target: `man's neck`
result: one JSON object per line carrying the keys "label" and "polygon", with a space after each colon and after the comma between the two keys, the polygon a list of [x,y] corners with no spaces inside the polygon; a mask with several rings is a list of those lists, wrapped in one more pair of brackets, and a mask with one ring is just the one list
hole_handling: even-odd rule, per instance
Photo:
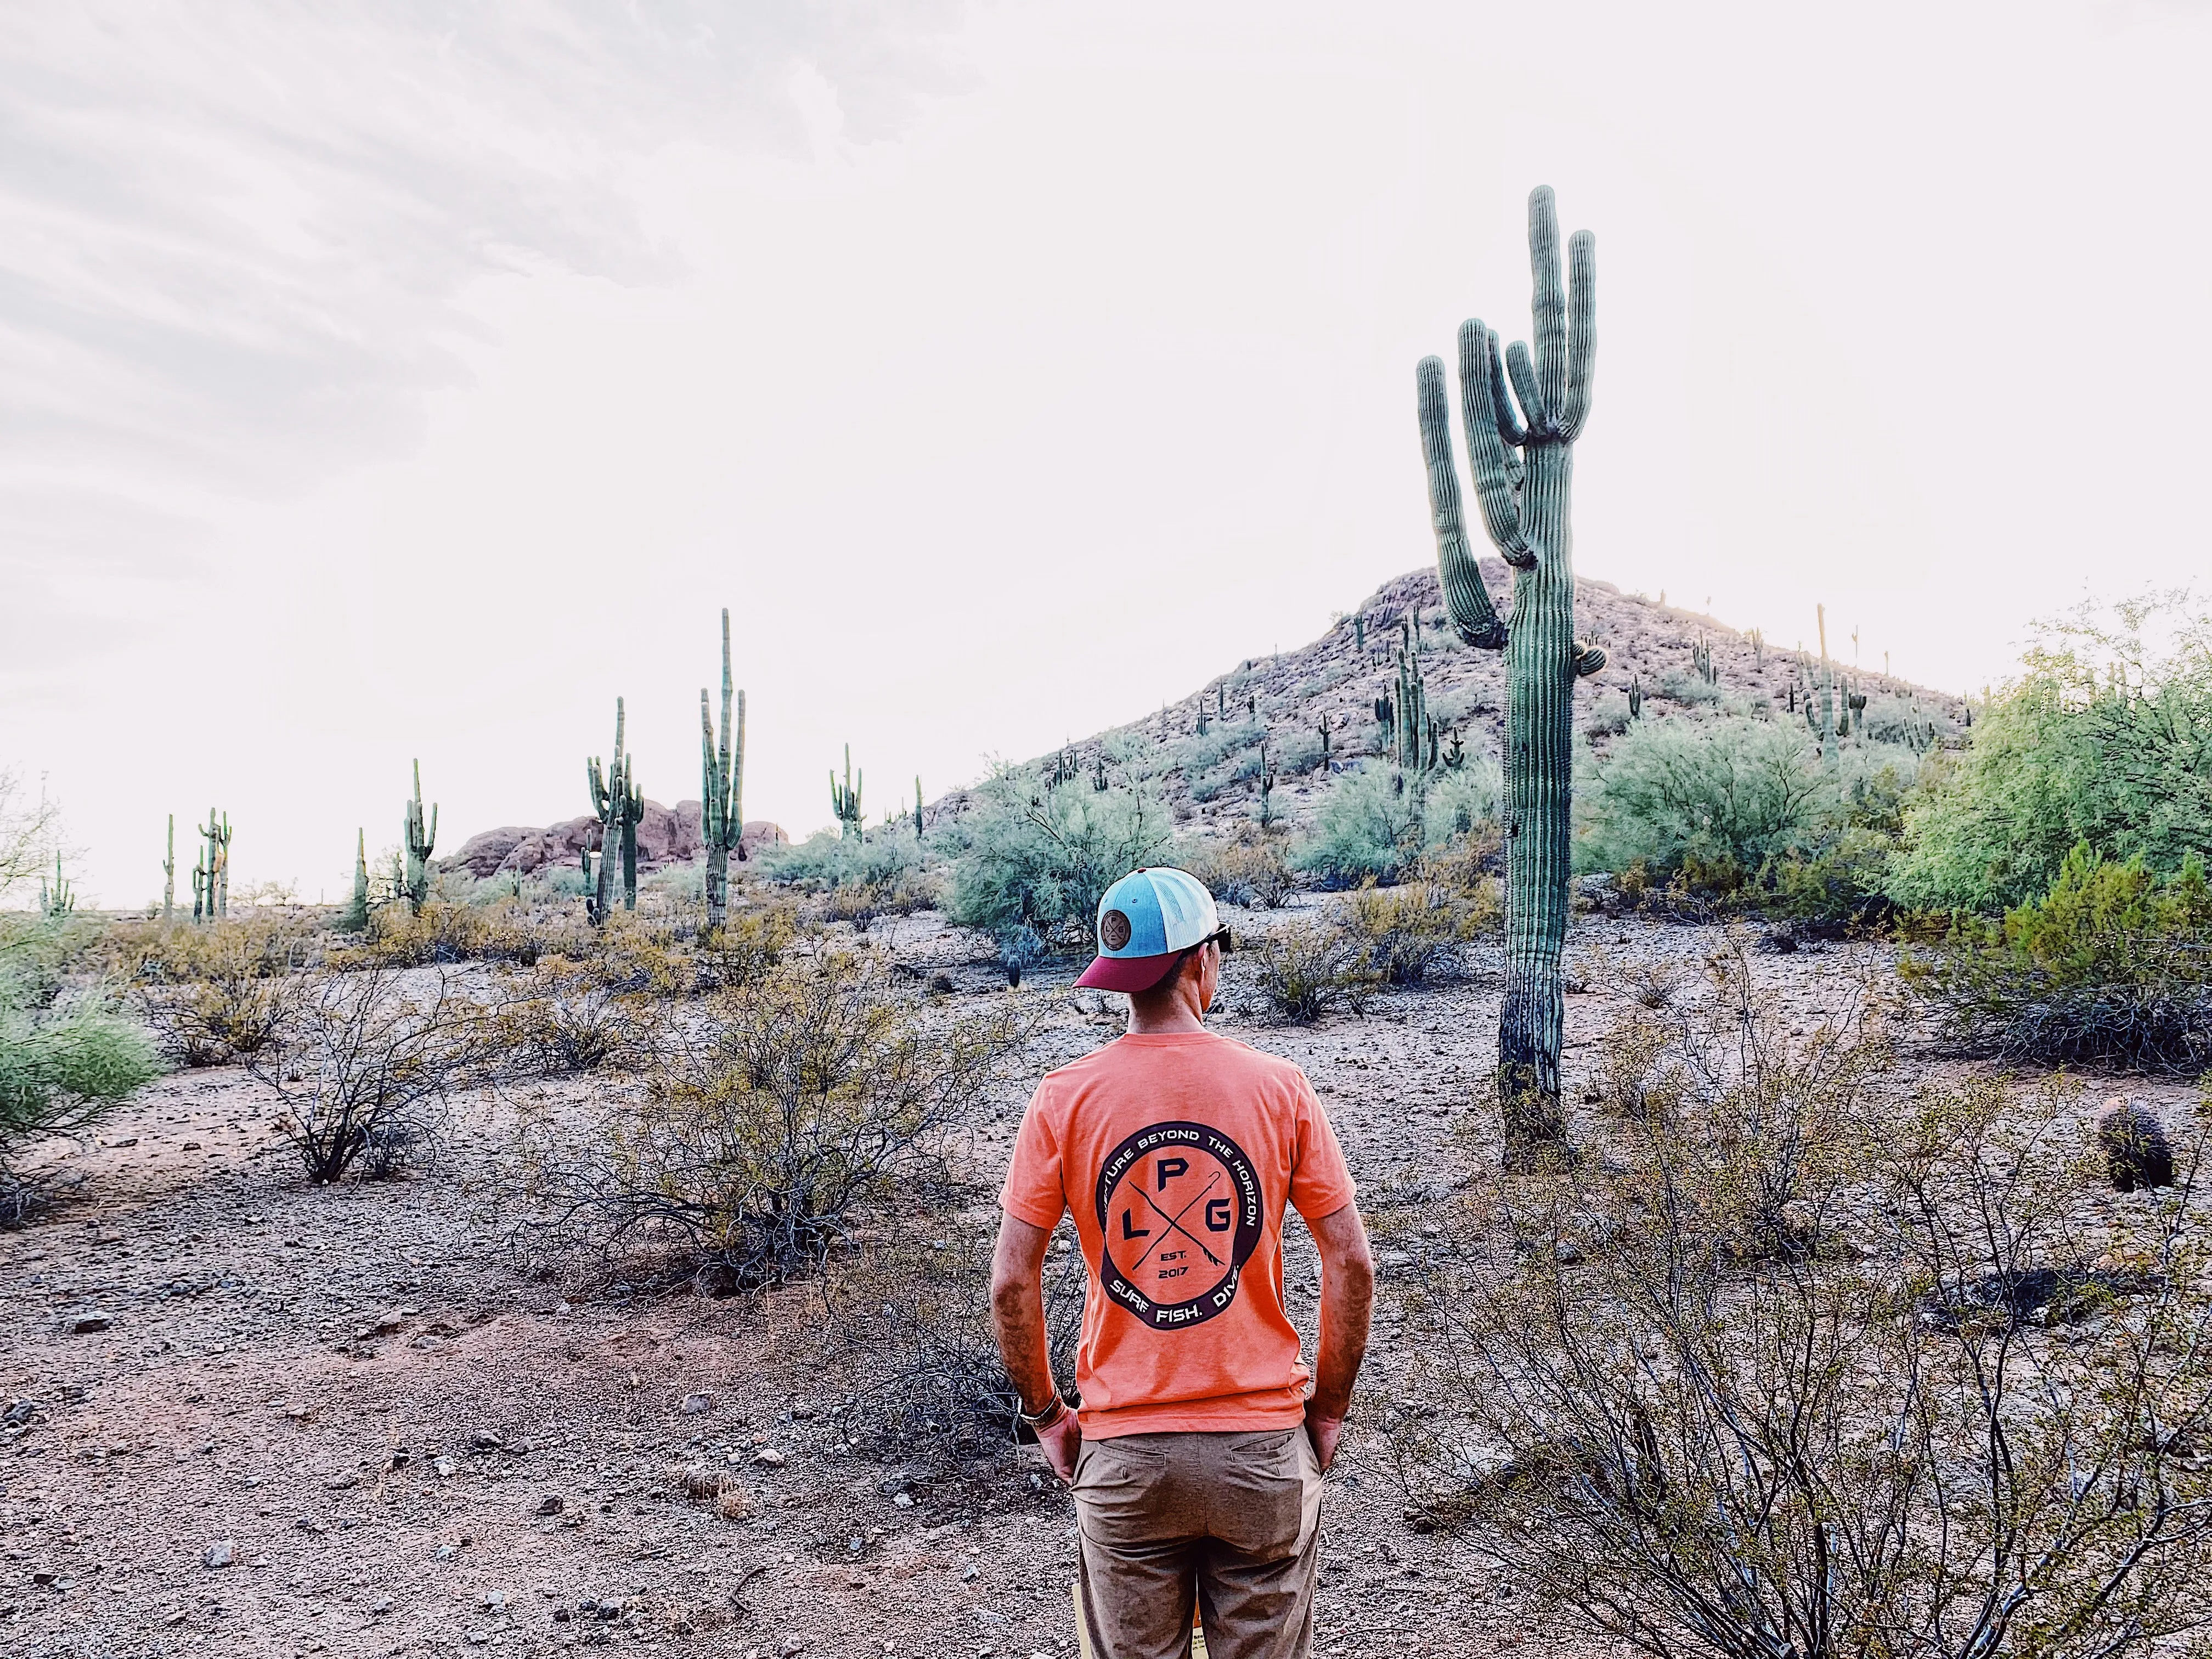
{"label": "man's neck", "polygon": [[1204,1032],[1205,1026],[1195,994],[1180,986],[1173,994],[1157,997],[1131,997],[1127,1026],[1128,1034],[1180,1034]]}

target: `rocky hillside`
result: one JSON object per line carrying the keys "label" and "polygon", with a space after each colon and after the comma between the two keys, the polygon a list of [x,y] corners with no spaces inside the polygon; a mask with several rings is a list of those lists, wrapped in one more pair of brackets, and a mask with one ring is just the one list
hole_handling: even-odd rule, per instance
{"label": "rocky hillside", "polygon": [[[576,864],[585,846],[597,844],[598,819],[587,815],[544,828],[505,826],[472,835],[452,857],[439,861],[440,868],[462,870],[479,879],[503,872],[527,876],[544,867]],[[648,871],[665,864],[691,862],[703,856],[701,802],[684,800],[670,808],[647,799],[637,831],[639,865]],[[766,846],[781,844],[788,838],[778,825],[763,819],[745,822],[741,837],[747,859]]]}
{"label": "rocky hillside", "polygon": [[[1503,654],[1463,647],[1448,624],[1433,563],[1389,581],[1318,639],[1298,649],[1248,660],[1163,710],[1070,745],[1067,757],[1088,775],[1104,759],[1108,774],[1152,778],[1183,823],[1197,825],[1249,820],[1257,795],[1261,737],[1279,774],[1273,805],[1293,823],[1304,818],[1326,787],[1328,773],[1384,746],[1388,730],[1377,723],[1376,700],[1395,696],[1404,619],[1419,617],[1421,672],[1430,712],[1472,755],[1497,756],[1502,738],[1505,686]],[[1577,722],[1601,754],[1626,723],[1632,682],[1641,689],[1643,719],[1662,719],[1709,708],[1765,708],[1802,719],[1808,667],[1796,653],[1699,614],[1586,579],[1578,581],[1577,635],[1608,652],[1607,667],[1576,690]],[[1875,735],[1907,720],[1933,721],[1938,737],[1955,733],[1966,714],[1958,696],[1850,666],[1845,647],[1837,670],[1866,696]],[[1484,559],[1484,574],[1502,611],[1510,615],[1510,573],[1500,560]],[[1701,645],[1711,653],[1712,684],[1698,675],[1692,656]],[[963,797],[954,795],[939,807],[957,811]]]}

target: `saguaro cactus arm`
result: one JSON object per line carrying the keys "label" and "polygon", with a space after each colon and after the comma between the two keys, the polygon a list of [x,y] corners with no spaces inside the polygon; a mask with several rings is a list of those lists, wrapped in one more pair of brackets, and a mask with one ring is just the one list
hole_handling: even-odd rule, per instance
{"label": "saguaro cactus arm", "polygon": [[1450,437],[1442,361],[1431,356],[1422,361],[1417,372],[1419,422],[1427,467],[1433,526],[1438,548],[1440,580],[1454,628],[1465,643],[1480,649],[1502,650],[1506,644],[1507,632],[1492,602],[1468,541]]}

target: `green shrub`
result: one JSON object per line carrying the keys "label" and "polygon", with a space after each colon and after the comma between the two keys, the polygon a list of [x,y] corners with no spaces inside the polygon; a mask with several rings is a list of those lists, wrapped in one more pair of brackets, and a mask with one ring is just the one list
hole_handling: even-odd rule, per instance
{"label": "green shrub", "polygon": [[1340,774],[1317,809],[1311,834],[1294,845],[1289,860],[1294,869],[1310,874],[1325,888],[1352,887],[1368,880],[1395,883],[1421,852],[1424,839],[1423,802],[1418,784],[1396,768],[1378,763],[1363,763],[1358,769]]}
{"label": "green shrub", "polygon": [[21,981],[0,975],[0,1224],[18,1224],[40,1197],[38,1185],[10,1172],[8,1155],[15,1144],[34,1134],[70,1132],[90,1124],[163,1070],[149,1035],[95,995],[62,1000],[41,1008],[31,1006]]}
{"label": "green shrub", "polygon": [[925,1017],[884,959],[830,953],[787,963],[714,1001],[708,1023],[653,1064],[644,1089],[606,1092],[598,1121],[580,1127],[556,1110],[525,1103],[521,1159],[529,1190],[550,1212],[523,1224],[545,1226],[555,1241],[614,1255],[633,1250],[671,1254],[677,1267],[721,1288],[755,1288],[816,1271],[873,1215],[912,1214],[951,1196],[957,1142],[1001,1083],[1025,1035],[1008,1009],[948,1019]]}
{"label": "green shrub", "polygon": [[763,850],[757,861],[760,872],[769,881],[805,886],[824,891],[847,887],[890,888],[924,863],[923,848],[908,830],[903,833],[895,827],[876,830],[865,839],[848,838],[830,830],[818,831],[805,841]]}
{"label": "green shrub", "polygon": [[1800,730],[1781,722],[1721,717],[1700,720],[1674,719],[1642,722],[1617,743],[1577,797],[1581,825],[1576,860],[1581,868],[1620,872],[1639,863],[1662,881],[1692,864],[1738,871],[1737,884],[1771,860],[1807,854],[1840,828],[1841,811],[1837,786]]}
{"label": "green shrub", "polygon": [[1661,676],[1658,689],[1659,695],[1686,705],[1695,706],[1719,703],[1722,695],[1719,688],[1694,675],[1671,669]]}
{"label": "green shrub", "polygon": [[1358,1011],[1376,976],[1364,958],[1362,942],[1340,927],[1312,916],[1297,916],[1276,923],[1267,933],[1241,943],[1235,959],[1249,963],[1244,980],[1256,992],[1271,1018],[1308,1024],[1340,1003]]}
{"label": "green shrub", "polygon": [[[2086,842],[2106,860],[2140,858],[2153,873],[2174,874],[2190,853],[2212,847],[2212,617],[2148,602],[2120,605],[2111,623],[2086,611],[2052,629],[2027,654],[2023,676],[2003,689],[1976,719],[1964,759],[1911,805],[1905,816],[1907,846],[1891,888],[1898,902],[1931,908],[1990,911],[2017,906],[2050,889],[2076,843]],[[2168,643],[2154,650],[2145,634],[2161,623],[2171,627]]]}
{"label": "green shrub", "polygon": [[1202,881],[1218,901],[1249,908],[1273,909],[1285,902],[1297,885],[1278,837],[1265,835],[1244,838],[1228,845],[1205,841],[1179,850],[1177,856],[1182,866]]}
{"label": "green shrub", "polygon": [[1424,785],[1422,797],[1423,846],[1426,851],[1439,850],[1477,835],[1498,815],[1502,801],[1502,777],[1496,762],[1486,755],[1469,755],[1463,766],[1431,774]]}
{"label": "green shrub", "polygon": [[2159,876],[2140,855],[2124,862],[2103,860],[2085,842],[2076,844],[2044,896],[2013,908],[1997,923],[1960,915],[1939,948],[1905,963],[1905,978],[1931,999],[1952,1037],[1972,1050],[2008,1060],[2195,1074],[2212,1068],[2212,886],[2194,853],[2170,876]]}
{"label": "green shrub", "polygon": [[1088,941],[1098,902],[1107,887],[1133,869],[1162,861],[1172,845],[1170,814],[1143,787],[1094,790],[1086,777],[1052,789],[1026,769],[1001,769],[976,789],[968,810],[938,832],[938,845],[948,854],[951,869],[944,907],[951,920],[1002,935],[1024,926],[1071,946]]}
{"label": "green shrub", "polygon": [[1629,729],[1632,718],[1626,699],[1618,695],[1607,695],[1593,701],[1584,714],[1581,729],[1587,738],[1618,736]]}

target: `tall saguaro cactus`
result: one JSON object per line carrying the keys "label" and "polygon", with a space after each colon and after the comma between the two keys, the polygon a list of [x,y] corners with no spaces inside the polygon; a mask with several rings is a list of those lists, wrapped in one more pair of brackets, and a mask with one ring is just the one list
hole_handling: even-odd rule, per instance
{"label": "tall saguaro cactus", "polygon": [[174,817],[172,812],[167,817],[167,850],[163,865],[165,878],[162,919],[166,925],[173,920],[175,857],[174,841]]}
{"label": "tall saguaro cactus", "polygon": [[1507,672],[1504,826],[1507,849],[1505,985],[1500,1018],[1498,1078],[1509,1168],[1566,1139],[1560,1099],[1564,1012],[1561,963],[1567,907],[1574,680],[1602,669],[1606,653],[1575,641],[1570,503],[1573,447],[1589,415],[1594,362],[1594,238],[1578,231],[1569,242],[1569,285],[1562,290],[1553,191],[1541,185],[1528,198],[1534,349],[1518,341],[1501,356],[1497,334],[1474,319],[1459,330],[1461,394],[1470,474],[1488,537],[1516,574],[1510,624],[1499,617],[1482,579],[1463,521],[1443,361],[1431,356],[1417,367],[1418,407],[1443,593],[1455,629],[1470,647],[1504,651]]}
{"label": "tall saguaro cactus", "polygon": [[370,921],[368,872],[366,860],[365,830],[357,827],[356,864],[350,899],[337,924],[341,931],[358,933],[367,930]]}
{"label": "tall saguaro cactus", "polygon": [[701,694],[702,734],[702,832],[706,850],[705,890],[709,928],[721,927],[726,916],[729,860],[733,852],[742,860],[742,783],[744,763],[745,702],[744,691],[736,691],[733,721],[729,612],[722,609],[722,659],[720,726],[719,739],[704,687]]}
{"label": "tall saguaro cactus", "polygon": [[594,893],[588,914],[594,925],[603,924],[611,916],[617,859],[627,909],[635,910],[636,887],[636,827],[643,817],[643,801],[624,743],[625,713],[623,698],[617,696],[614,748],[605,766],[596,755],[587,759],[587,786],[593,811],[601,825],[600,850]]}
{"label": "tall saguaro cactus", "polygon": [[403,842],[404,859],[403,884],[410,903],[418,913],[428,900],[430,878],[430,860],[434,849],[438,808],[434,802],[425,817],[421,787],[419,759],[413,761],[413,797],[403,805]]}
{"label": "tall saguaro cactus", "polygon": [[834,769],[829,776],[834,812],[840,821],[842,838],[859,840],[864,839],[861,799],[864,774],[856,781],[851,764],[849,744],[844,749],[844,780],[842,786]]}

